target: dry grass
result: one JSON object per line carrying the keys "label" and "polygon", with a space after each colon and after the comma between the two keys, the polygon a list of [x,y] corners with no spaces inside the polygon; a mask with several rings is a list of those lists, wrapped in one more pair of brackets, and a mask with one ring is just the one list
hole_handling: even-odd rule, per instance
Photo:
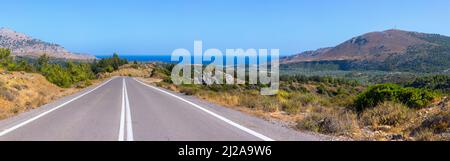
{"label": "dry grass", "polygon": [[356,122],[357,118],[355,114],[343,108],[318,108],[318,109],[307,114],[305,118],[299,120],[296,127],[302,130],[306,130],[316,132],[327,134],[339,135],[350,136],[355,130],[357,126]]}
{"label": "dry grass", "polygon": [[4,119],[18,114],[25,111],[31,110],[53,101],[64,96],[74,93],[80,90],[79,88],[74,88],[64,89],[57,86],[47,81],[42,75],[33,73],[15,72],[11,72],[6,74],[0,74],[0,119]]}
{"label": "dry grass", "polygon": [[398,103],[389,102],[385,102],[372,109],[367,110],[362,113],[360,119],[362,124],[366,126],[370,126],[374,128],[375,129],[380,126],[391,126],[396,127],[402,125],[411,121],[416,115],[414,111],[415,110],[410,109],[403,105]]}

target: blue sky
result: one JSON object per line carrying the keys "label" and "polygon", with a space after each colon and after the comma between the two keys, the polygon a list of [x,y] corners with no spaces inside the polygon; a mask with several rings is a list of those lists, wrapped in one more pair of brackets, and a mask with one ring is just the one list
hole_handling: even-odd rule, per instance
{"label": "blue sky", "polygon": [[0,27],[7,27],[43,40],[60,44],[72,51],[100,55],[116,52],[124,54],[170,54],[174,49],[181,48],[192,49],[194,40],[202,40],[205,48],[217,48],[223,50],[227,48],[279,48],[281,53],[285,55],[323,47],[334,46],[354,36],[373,31],[380,31],[393,28],[407,30],[450,35],[450,1],[446,0],[331,0],[215,0],[130,0],[126,1],[104,0],[39,0],[1,0],[2,13],[0,17]]}

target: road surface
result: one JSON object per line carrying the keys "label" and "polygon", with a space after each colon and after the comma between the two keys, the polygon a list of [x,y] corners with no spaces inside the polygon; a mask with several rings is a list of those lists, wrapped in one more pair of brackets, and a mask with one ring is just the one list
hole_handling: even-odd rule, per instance
{"label": "road surface", "polygon": [[318,136],[301,133],[284,127],[237,111],[222,107],[200,100],[148,85],[130,77],[115,77],[95,87],[92,87],[39,108],[12,118],[0,121],[0,141],[7,141],[262,141],[285,140],[321,140]]}

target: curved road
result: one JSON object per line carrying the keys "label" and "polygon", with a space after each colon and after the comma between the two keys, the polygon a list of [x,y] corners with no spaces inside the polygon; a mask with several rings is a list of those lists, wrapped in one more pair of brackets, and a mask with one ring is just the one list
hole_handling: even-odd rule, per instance
{"label": "curved road", "polygon": [[145,84],[133,78],[125,77],[115,77],[95,87],[88,88],[80,92],[34,110],[6,120],[0,121],[0,140],[7,141],[21,140],[32,141],[172,141],[260,141],[283,140],[320,140],[319,137],[294,131],[258,118],[252,117],[237,111],[211,104],[191,97],[185,96]]}

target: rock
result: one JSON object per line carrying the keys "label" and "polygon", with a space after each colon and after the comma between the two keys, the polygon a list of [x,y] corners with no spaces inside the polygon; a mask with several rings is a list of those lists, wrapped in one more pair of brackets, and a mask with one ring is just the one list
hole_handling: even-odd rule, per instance
{"label": "rock", "polygon": [[388,138],[390,140],[395,141],[399,141],[404,140],[406,139],[402,136],[404,135],[398,134],[391,134],[393,135],[389,135]]}

